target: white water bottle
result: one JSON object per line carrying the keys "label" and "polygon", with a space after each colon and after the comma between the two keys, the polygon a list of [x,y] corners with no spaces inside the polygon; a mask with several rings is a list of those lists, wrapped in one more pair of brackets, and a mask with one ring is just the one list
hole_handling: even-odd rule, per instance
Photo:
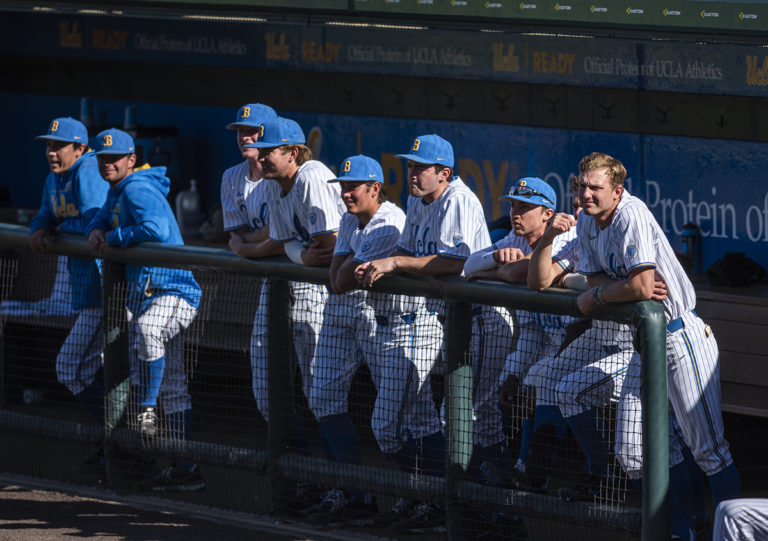
{"label": "white water bottle", "polygon": [[196,233],[202,222],[202,218],[200,196],[197,190],[197,183],[196,179],[190,179],[190,189],[179,192],[176,198],[176,215],[178,224],[182,235],[187,235]]}

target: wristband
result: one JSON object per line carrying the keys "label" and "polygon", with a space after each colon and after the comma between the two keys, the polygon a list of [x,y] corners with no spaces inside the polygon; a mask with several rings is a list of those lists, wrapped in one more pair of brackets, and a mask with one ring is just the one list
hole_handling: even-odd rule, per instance
{"label": "wristband", "polygon": [[605,302],[602,297],[602,292],[603,286],[599,286],[593,289],[593,298],[597,304],[604,304]]}

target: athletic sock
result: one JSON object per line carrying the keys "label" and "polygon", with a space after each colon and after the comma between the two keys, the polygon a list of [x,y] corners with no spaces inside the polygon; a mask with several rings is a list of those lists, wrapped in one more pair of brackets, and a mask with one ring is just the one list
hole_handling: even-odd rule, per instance
{"label": "athletic sock", "polygon": [[702,521],[709,521],[709,516],[706,507],[706,476],[696,463],[689,446],[683,445],[682,450],[685,463],[691,480],[692,502],[692,510],[695,518]]}
{"label": "athletic sock", "polygon": [[[192,440],[193,416],[191,408],[178,412],[164,415],[167,428],[171,436],[185,440]],[[197,466],[196,462],[181,459],[174,462],[174,466],[187,472],[193,471]]]}
{"label": "athletic sock", "polygon": [[741,496],[741,486],[739,474],[733,463],[719,472],[708,476],[708,479],[712,494],[715,509],[719,503],[726,500],[740,498]]}
{"label": "athletic sock", "polygon": [[682,539],[692,539],[693,523],[693,517],[690,479],[686,465],[683,462],[669,469],[669,492],[670,514],[670,531],[672,535],[678,536]]}
{"label": "athletic sock", "polygon": [[444,476],[445,472],[445,442],[442,430],[415,441],[416,453],[421,459],[421,467],[424,474],[437,476]]}
{"label": "athletic sock", "polygon": [[603,432],[598,427],[599,418],[596,410],[590,409],[580,414],[567,418],[568,424],[583,450],[587,458],[589,466],[589,471],[593,474],[603,477],[608,474],[609,454],[608,445],[604,438]]}
{"label": "athletic sock", "polygon": [[75,395],[76,399],[83,405],[89,414],[99,425],[103,425],[105,416],[104,390],[100,381],[96,378],[91,384],[86,387],[79,393]]}
{"label": "athletic sock", "polygon": [[139,360],[140,367],[139,372],[140,377],[139,394],[139,405],[142,407],[149,406],[156,407],[161,384],[163,379],[165,366],[165,355],[155,360],[147,361]]}
{"label": "athletic sock", "polygon": [[357,431],[348,413],[330,415],[318,419],[320,427],[329,445],[335,461],[343,463],[354,464],[362,464],[362,458],[361,445]]}

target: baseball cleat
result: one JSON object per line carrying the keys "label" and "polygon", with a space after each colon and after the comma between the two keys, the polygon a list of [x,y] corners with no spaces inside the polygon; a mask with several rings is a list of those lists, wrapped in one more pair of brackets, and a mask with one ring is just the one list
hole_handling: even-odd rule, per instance
{"label": "baseball cleat", "polygon": [[157,436],[159,420],[154,406],[143,406],[138,416],[138,421],[141,435],[145,437],[152,438]]}

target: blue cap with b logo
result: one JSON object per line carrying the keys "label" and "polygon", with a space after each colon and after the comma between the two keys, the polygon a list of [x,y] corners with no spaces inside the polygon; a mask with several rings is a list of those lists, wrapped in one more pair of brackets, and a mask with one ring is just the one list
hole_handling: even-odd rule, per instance
{"label": "blue cap with b logo", "polygon": [[55,141],[88,144],[88,135],[86,127],[82,122],[70,117],[61,117],[51,121],[46,134],[38,136],[33,139],[38,140]]}
{"label": "blue cap with b logo", "polygon": [[511,199],[542,206],[556,211],[557,200],[555,190],[543,180],[537,177],[527,177],[518,180],[510,189],[509,194],[500,196],[499,200]]}
{"label": "blue cap with b logo", "polygon": [[374,159],[364,155],[357,155],[348,158],[341,163],[339,176],[326,182],[330,183],[347,181],[351,182],[362,182],[375,181],[383,184],[384,178],[383,171],[381,165]]}
{"label": "blue cap with b logo", "polygon": [[274,109],[264,104],[257,103],[253,104],[247,104],[239,108],[235,122],[228,124],[225,129],[233,130],[242,127],[259,127],[266,121],[276,119],[278,116]]}
{"label": "blue cap with b logo", "polygon": [[257,142],[248,145],[244,145],[244,148],[269,148],[278,147],[284,145],[294,145],[305,144],[306,140],[303,132],[299,124],[292,120],[278,116],[276,119],[265,121],[262,125],[259,134]]}
{"label": "blue cap with b logo", "polygon": [[454,165],[454,155],[452,145],[446,140],[435,134],[418,136],[414,141],[408,154],[398,154],[396,157],[405,159],[422,164],[434,164],[452,168]]}
{"label": "blue cap with b logo", "polygon": [[119,129],[112,128],[102,131],[96,136],[95,149],[97,155],[123,155],[135,153],[135,147],[133,139],[129,134]]}

